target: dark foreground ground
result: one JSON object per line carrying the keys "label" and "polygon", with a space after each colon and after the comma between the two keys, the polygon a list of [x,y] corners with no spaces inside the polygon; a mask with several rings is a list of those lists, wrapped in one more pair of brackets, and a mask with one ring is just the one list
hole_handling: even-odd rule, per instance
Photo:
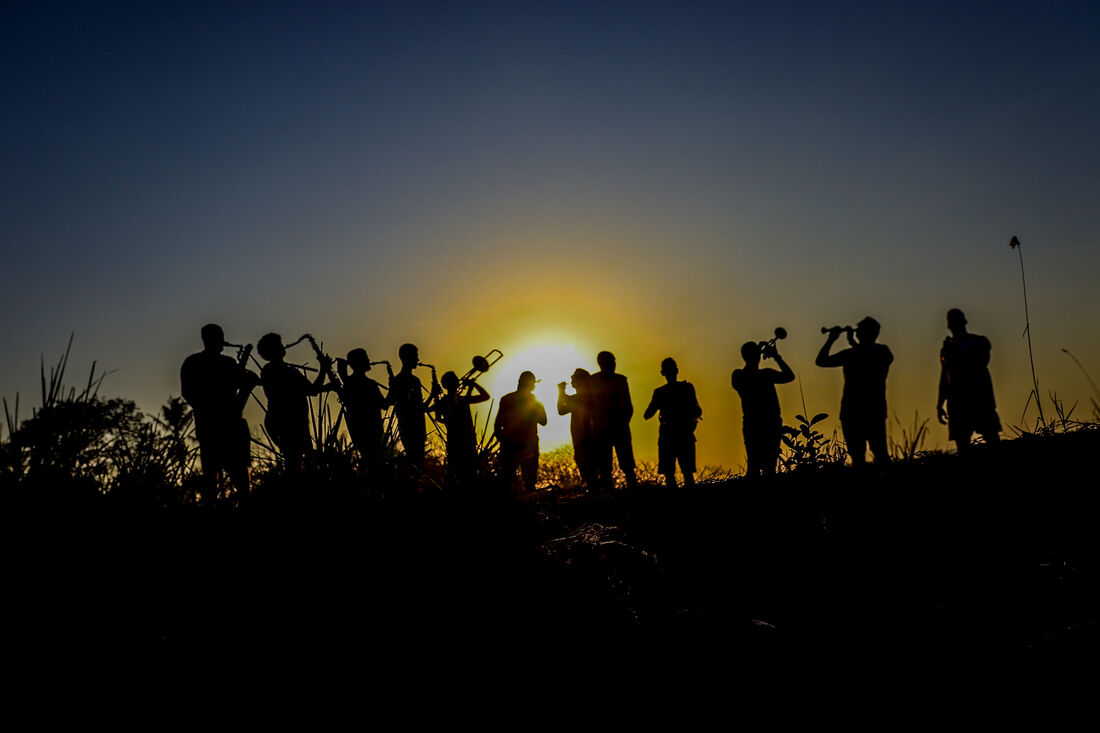
{"label": "dark foreground ground", "polygon": [[737,480],[688,492],[652,487],[605,496],[556,497],[548,493],[523,504],[491,496],[423,496],[403,501],[377,499],[349,489],[307,487],[258,497],[248,510],[135,511],[106,500],[79,503],[39,494],[9,497],[4,519],[5,647],[53,671],[120,661],[139,671],[195,669],[198,684],[232,685],[243,676],[316,677],[334,673],[367,684],[406,679],[422,684],[555,683],[731,677],[770,665],[862,666],[866,669],[955,668],[1020,661],[1041,667],[1097,658],[1097,472],[1100,432],[1083,433],[1012,441],[965,462],[947,455],[860,473],[839,469],[760,482]]}

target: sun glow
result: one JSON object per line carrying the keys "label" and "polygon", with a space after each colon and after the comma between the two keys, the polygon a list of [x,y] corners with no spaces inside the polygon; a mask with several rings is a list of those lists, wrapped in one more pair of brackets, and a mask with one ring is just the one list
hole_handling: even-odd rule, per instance
{"label": "sun glow", "polygon": [[512,351],[504,350],[505,355],[486,376],[490,379],[485,385],[497,402],[505,394],[516,390],[519,375],[524,371],[532,371],[538,380],[534,394],[547,410],[548,425],[539,429],[540,441],[540,450],[549,450],[570,442],[569,416],[558,416],[556,408],[559,381],[569,383],[572,372],[579,367],[592,370],[596,353],[585,349],[578,349],[576,343],[560,339],[546,338],[531,342]]}

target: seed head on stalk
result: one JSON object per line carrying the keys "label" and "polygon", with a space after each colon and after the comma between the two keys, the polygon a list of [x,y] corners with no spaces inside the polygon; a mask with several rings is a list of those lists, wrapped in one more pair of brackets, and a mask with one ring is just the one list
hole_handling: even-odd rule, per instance
{"label": "seed head on stalk", "polygon": [[1025,328],[1024,333],[1027,337],[1030,363],[1033,380],[1033,390],[1028,401],[1034,398],[1039,415],[1039,423],[1045,427],[1045,419],[1043,413],[1036,375],[1031,341],[1026,286],[1021,244],[1018,238],[1013,234],[1010,241],[1010,248],[1016,250],[1019,256],[1025,313]]}

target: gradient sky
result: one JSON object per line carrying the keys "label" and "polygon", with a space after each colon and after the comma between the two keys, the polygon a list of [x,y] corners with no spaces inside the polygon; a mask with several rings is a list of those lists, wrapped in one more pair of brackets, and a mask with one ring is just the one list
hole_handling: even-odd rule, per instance
{"label": "gradient sky", "polygon": [[[933,419],[945,310],[957,305],[994,344],[992,370],[1003,421],[1018,424],[1030,384],[1018,259],[1007,243],[1014,233],[1024,243],[1039,388],[1087,403],[1088,381],[1060,349],[1068,348],[1100,379],[1100,5],[1089,3],[353,3],[198,3],[3,3],[0,10],[0,251],[3,261],[1,395],[36,401],[39,355],[54,360],[74,330],[73,382],[95,361],[111,370],[104,392],[129,396],[150,412],[178,389],[178,365],[198,344],[201,324],[219,321],[232,341],[253,341],[269,330],[292,339],[310,330],[335,354],[363,345],[374,359],[392,359],[404,340],[420,344],[423,360],[463,372],[473,354],[499,347],[507,357],[485,381],[498,397],[516,371],[530,367],[549,389],[604,348],[616,352],[640,412],[660,382],[659,361],[670,354],[699,391],[705,419],[698,430],[700,461],[735,467],[743,462],[739,402],[728,381],[743,340],[768,338],[777,324],[791,332],[781,349],[800,376],[810,412],[837,412],[842,374],[813,367],[822,327],[875,315],[896,358],[887,390],[891,407],[907,425],[915,412]],[[636,451],[645,458],[656,454],[656,426],[634,419]],[[779,390],[787,421],[802,409],[797,387]],[[934,424],[933,442],[944,445],[947,431]],[[564,369],[556,361],[575,353],[580,361]]]}

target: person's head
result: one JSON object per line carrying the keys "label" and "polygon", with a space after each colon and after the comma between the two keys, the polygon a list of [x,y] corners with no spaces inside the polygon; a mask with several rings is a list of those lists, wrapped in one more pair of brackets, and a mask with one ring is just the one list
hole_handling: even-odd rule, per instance
{"label": "person's head", "polygon": [[747,365],[754,366],[759,364],[761,355],[759,343],[755,341],[748,341],[743,344],[740,350],[741,355]]}
{"label": "person's head", "polygon": [[610,374],[614,372],[616,367],[616,360],[614,355],[608,351],[602,351],[597,354],[597,363],[601,372]]}
{"label": "person's head", "polygon": [[582,392],[587,388],[587,384],[590,374],[588,371],[582,368],[577,368],[571,376],[571,384],[577,392]]}
{"label": "person's head", "polygon": [[856,327],[856,336],[860,344],[873,344],[878,337],[881,329],[880,324],[873,318],[869,316],[861,320]]}
{"label": "person's head", "polygon": [[532,392],[534,389],[536,381],[535,375],[529,371],[525,371],[520,374],[518,381],[517,390],[524,392]]}
{"label": "person's head", "polygon": [[346,360],[348,364],[355,372],[360,373],[371,370],[370,361],[367,352],[362,348],[356,348],[348,351]]}
{"label": "person's head", "polygon": [[410,369],[415,368],[419,363],[419,352],[418,347],[410,343],[400,345],[398,355],[403,367]]}
{"label": "person's head", "polygon": [[223,350],[225,343],[225,339],[223,329],[217,324],[210,323],[203,326],[200,333],[204,346],[204,350],[208,352],[219,353]]}
{"label": "person's head", "polygon": [[459,380],[454,371],[448,371],[442,375],[440,382],[443,388],[449,391],[453,391],[457,389],[459,385]]}
{"label": "person's head", "polygon": [[953,308],[947,311],[947,327],[953,332],[965,332],[967,323],[967,320],[963,312],[957,308]]}
{"label": "person's head", "polygon": [[268,361],[278,361],[283,359],[286,354],[286,350],[282,342],[280,335],[275,333],[269,333],[261,337],[257,343],[257,351],[261,357]]}
{"label": "person's head", "polygon": [[662,360],[660,373],[671,381],[674,381],[678,373],[678,367],[674,359],[669,357]]}

